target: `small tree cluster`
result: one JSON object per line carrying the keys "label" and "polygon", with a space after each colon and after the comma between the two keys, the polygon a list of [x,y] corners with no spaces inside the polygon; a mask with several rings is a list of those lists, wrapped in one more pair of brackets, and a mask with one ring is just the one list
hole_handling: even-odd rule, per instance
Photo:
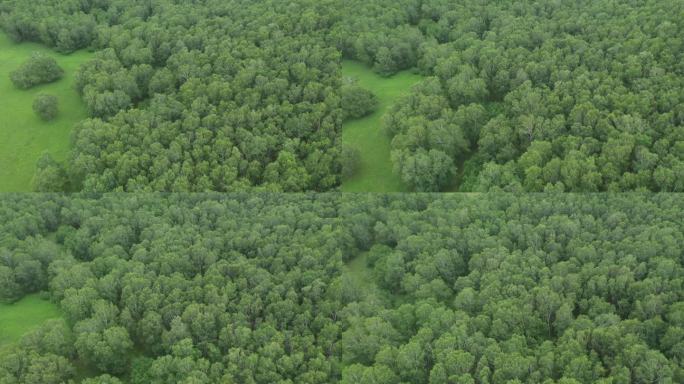
{"label": "small tree cluster", "polygon": [[47,121],[53,120],[57,116],[58,112],[58,100],[56,96],[45,94],[40,94],[34,99],[33,106],[33,110],[42,120]]}
{"label": "small tree cluster", "polygon": [[378,106],[378,101],[376,96],[370,91],[355,84],[347,84],[342,86],[340,90],[341,100],[341,104],[345,119],[354,118],[358,118],[366,116],[370,114],[376,110]]}
{"label": "small tree cluster", "polygon": [[33,87],[40,84],[50,83],[59,80],[64,75],[64,71],[57,63],[55,59],[40,53],[34,53],[27,61],[22,64],[20,68],[10,73],[10,79],[17,88],[26,89]]}

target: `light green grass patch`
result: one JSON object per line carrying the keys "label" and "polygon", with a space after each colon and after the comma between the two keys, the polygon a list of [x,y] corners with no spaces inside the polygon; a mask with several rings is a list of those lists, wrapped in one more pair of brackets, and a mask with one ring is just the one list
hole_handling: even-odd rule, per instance
{"label": "light green grass patch", "polygon": [[343,181],[341,189],[345,192],[403,192],[408,190],[399,177],[393,173],[390,156],[391,140],[382,129],[381,118],[393,103],[397,101],[400,96],[408,92],[413,85],[421,81],[422,77],[409,71],[404,71],[390,77],[383,77],[372,71],[372,69],[360,62],[345,60],[342,64],[342,76],[355,78],[360,86],[371,91],[377,96],[379,103],[378,109],[370,115],[363,118],[346,121],[343,125],[342,136],[343,143],[358,149],[361,155],[361,162],[359,170],[350,178]]}
{"label": "light green grass patch", "polygon": [[[87,111],[74,87],[74,76],[79,66],[93,57],[92,53],[81,51],[68,55],[59,54],[41,45],[33,43],[14,44],[5,34],[0,33],[0,192],[24,192],[32,190],[32,180],[37,160],[45,152],[49,152],[58,162],[66,159],[70,144],[70,132],[75,123],[87,117]],[[9,78],[9,74],[20,66],[34,52],[41,52],[55,58],[65,72],[64,77],[56,82],[35,87],[28,90],[16,89]],[[39,93],[47,93],[56,96],[59,101],[59,113],[55,121],[43,122],[33,111],[32,106],[34,98]]]}
{"label": "light green grass patch", "polygon": [[347,264],[347,268],[345,272],[349,274],[360,289],[367,292],[376,289],[371,269],[367,266],[368,252],[363,252],[356,257],[350,260]]}
{"label": "light green grass patch", "polygon": [[59,307],[49,301],[42,298],[37,294],[31,294],[12,304],[0,304],[0,353],[11,344],[16,342],[23,336],[39,326],[47,320],[52,319],[61,318],[61,313]]}

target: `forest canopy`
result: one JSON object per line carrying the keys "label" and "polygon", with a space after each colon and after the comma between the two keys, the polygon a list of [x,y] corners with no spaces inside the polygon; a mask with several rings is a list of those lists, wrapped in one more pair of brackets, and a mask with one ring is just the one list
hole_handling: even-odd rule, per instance
{"label": "forest canopy", "polygon": [[469,168],[460,191],[500,191],[684,191],[684,49],[683,28],[684,2],[652,0],[634,2],[545,0],[506,2],[469,1],[461,2],[408,0],[398,1],[344,1],[344,20],[334,26],[330,36],[344,55],[363,61],[381,73],[390,74],[402,69],[415,68],[427,78],[389,112],[385,127],[393,140],[392,160],[397,173],[416,190],[441,191],[455,174]]}
{"label": "forest canopy", "polygon": [[10,301],[32,292],[44,291],[62,309],[66,322],[50,322],[27,336],[0,360],[0,381],[54,383],[73,380],[77,364],[85,364],[95,377],[86,382],[173,383],[352,383],[356,384],[537,383],[678,383],[684,381],[684,272],[680,253],[684,247],[683,197],[679,195],[586,195],[564,194],[501,195],[354,194],[144,195],[66,196],[46,195],[3,195],[0,207],[0,297]]}
{"label": "forest canopy", "polygon": [[91,118],[80,123],[73,132],[72,154],[64,168],[69,180],[61,183],[83,191],[233,191],[255,188],[276,191],[329,190],[338,186],[340,167],[337,161],[337,140],[340,123],[339,97],[335,94],[339,84],[339,52],[323,42],[323,31],[330,25],[326,17],[318,18],[327,6],[315,0],[286,3],[279,1],[223,1],[181,2],[169,0],[138,1],[126,0],[100,1],[63,1],[41,0],[30,2],[1,0],[0,5],[0,26],[16,41],[37,41],[65,52],[88,48],[97,51],[96,58],[83,66],[76,76],[77,89],[88,109]]}
{"label": "forest canopy", "polygon": [[65,53],[80,49],[96,49],[98,57],[79,70],[77,87],[92,117],[74,129],[72,155],[63,168],[69,180],[61,183],[82,191],[234,191],[252,189],[280,191],[327,191],[338,187],[342,170],[339,139],[344,109],[340,102],[348,91],[339,72],[342,57],[363,61],[384,76],[410,67],[427,77],[387,114],[386,128],[392,138],[394,170],[415,190],[440,191],[458,175],[464,174],[460,190],[553,191],[684,191],[684,40],[682,36],[684,3],[673,0],[649,0],[633,2],[545,0],[510,2],[415,0],[289,1],[216,0],[181,2],[173,0],[37,1],[0,0],[0,27],[16,41],[38,41]]}

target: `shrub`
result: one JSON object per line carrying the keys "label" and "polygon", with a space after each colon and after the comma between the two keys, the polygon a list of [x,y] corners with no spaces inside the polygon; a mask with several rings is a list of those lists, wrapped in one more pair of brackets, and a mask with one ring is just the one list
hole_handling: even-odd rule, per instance
{"label": "shrub", "polygon": [[17,88],[26,89],[42,84],[53,82],[60,79],[64,73],[63,69],[59,67],[55,59],[39,53],[34,53],[27,61],[22,64],[20,68],[10,73],[10,79]]}
{"label": "shrub", "polygon": [[350,118],[358,118],[366,116],[375,111],[378,105],[378,101],[375,95],[368,90],[354,84],[350,84],[341,86],[341,103],[345,119]]}
{"label": "shrub", "polygon": [[53,120],[57,116],[58,112],[58,98],[52,95],[43,94],[39,94],[34,100],[33,105],[33,109],[36,114],[42,119],[46,121]]}

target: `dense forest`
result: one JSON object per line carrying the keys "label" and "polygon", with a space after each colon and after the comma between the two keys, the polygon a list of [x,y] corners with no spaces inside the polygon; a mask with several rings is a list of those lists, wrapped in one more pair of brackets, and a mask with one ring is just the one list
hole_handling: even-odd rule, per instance
{"label": "dense forest", "polygon": [[343,54],[364,61],[386,75],[412,66],[428,77],[386,116],[386,130],[393,139],[392,162],[404,181],[416,190],[438,191],[458,172],[466,173],[460,190],[557,191],[623,191],[627,190],[684,191],[684,2],[665,0],[621,1],[567,1],[549,0],[516,2],[415,0],[391,1],[345,1],[346,21],[336,25],[331,37]]}
{"label": "dense forest", "polygon": [[0,27],[16,41],[39,41],[63,53],[85,48],[97,51],[97,58],[80,68],[77,87],[92,117],[74,128],[72,155],[67,163],[37,168],[37,177],[59,182],[40,183],[40,190],[129,191],[236,191],[251,189],[274,191],[321,191],[337,189],[343,171],[339,136],[342,118],[353,115],[340,103],[349,93],[339,71],[341,57],[359,60],[388,76],[402,69],[414,68],[427,78],[387,114],[384,127],[393,139],[392,159],[396,173],[415,191],[438,191],[460,174],[463,180],[459,190],[556,191],[684,191],[684,3],[675,0],[593,1],[534,0],[517,2],[418,0],[284,1],[222,0],[181,1],[173,0],[0,0]]}
{"label": "dense forest", "polygon": [[[43,49],[2,66],[9,92],[20,92],[36,128],[8,145],[19,154],[34,152],[46,141],[64,139],[64,151],[37,156],[33,187],[41,194],[0,194],[0,384],[325,384],[684,384],[684,194],[652,192],[684,192],[684,2],[677,0],[533,0],[511,1],[466,0],[0,0],[0,34],[7,46]],[[341,183],[369,174],[356,185],[425,192],[450,191],[489,193],[346,194]],[[19,117],[10,113],[0,126],[1,137]],[[43,312],[28,321],[23,309],[40,307]],[[65,132],[75,120],[68,157]],[[70,54],[84,55],[82,61],[66,61]]]}
{"label": "dense forest", "polygon": [[684,381],[684,271],[682,266],[684,197],[677,195],[557,195],[379,194],[351,195],[324,194],[150,195],[127,194],[66,196],[44,195],[4,195],[0,201],[0,295],[6,302],[40,290],[61,307],[66,321],[51,321],[25,337],[0,360],[0,383],[61,383],[74,379],[77,366],[86,366],[95,373],[83,383],[352,383],[356,384],[539,383],[680,383]]}
{"label": "dense forest", "polygon": [[77,75],[77,88],[88,108],[91,118],[79,124],[73,132],[73,152],[68,164],[38,169],[38,178],[55,179],[54,174],[67,174],[68,182],[41,185],[42,190],[59,190],[65,184],[71,190],[98,191],[233,191],[251,188],[278,191],[327,190],[338,186],[337,140],[341,114],[336,90],[339,85],[339,52],[323,43],[323,31],[329,24],[321,16],[331,5],[315,1],[255,1],[93,0],[40,0],[35,2],[0,0],[0,25],[16,41],[38,41],[65,53],[84,48],[97,50],[96,58],[82,67]]}

